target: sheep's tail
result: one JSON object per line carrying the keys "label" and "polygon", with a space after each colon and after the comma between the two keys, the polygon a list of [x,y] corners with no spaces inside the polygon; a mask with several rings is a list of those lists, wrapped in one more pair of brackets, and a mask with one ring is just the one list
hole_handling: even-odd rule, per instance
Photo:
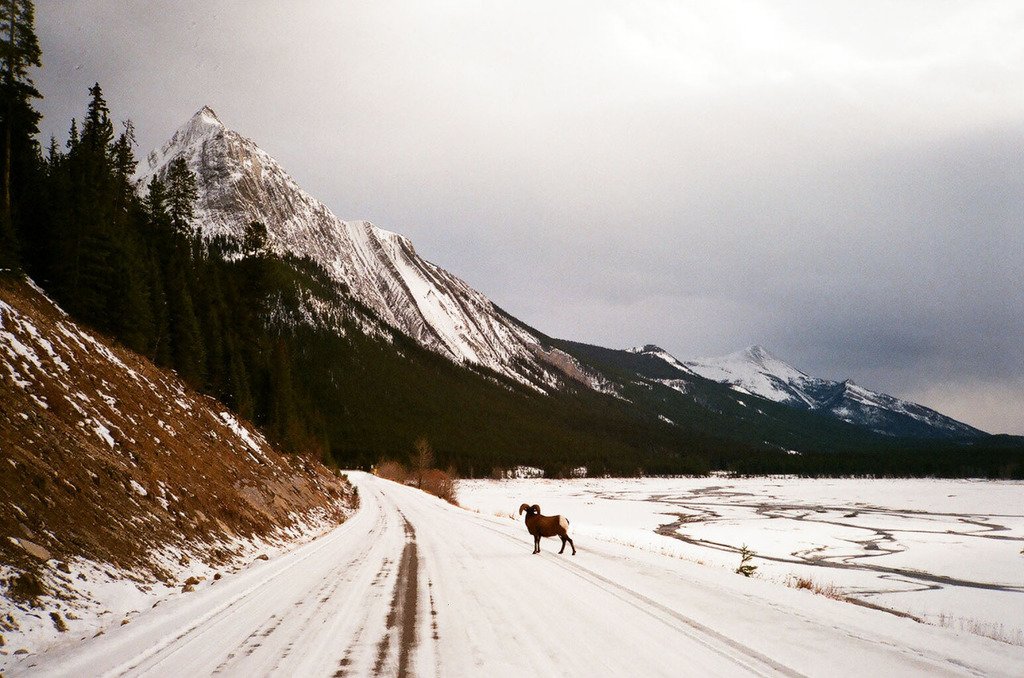
{"label": "sheep's tail", "polygon": [[570,521],[564,516],[559,516],[560,522],[560,526],[565,530],[567,534],[571,534]]}

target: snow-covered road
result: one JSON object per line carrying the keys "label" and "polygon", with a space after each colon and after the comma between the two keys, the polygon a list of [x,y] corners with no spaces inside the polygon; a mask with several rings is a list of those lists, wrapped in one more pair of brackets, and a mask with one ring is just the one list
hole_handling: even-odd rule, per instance
{"label": "snow-covered road", "polygon": [[34,675],[134,675],[441,676],[920,675],[1024,675],[1024,648],[935,627],[701,565],[609,543],[577,540],[578,556],[556,555],[558,540],[544,540],[540,556],[531,555],[532,541],[521,523],[455,508],[419,491],[359,473],[351,475],[361,494],[361,510],[336,530],[293,551],[170,600],[97,638],[71,642],[12,668]]}

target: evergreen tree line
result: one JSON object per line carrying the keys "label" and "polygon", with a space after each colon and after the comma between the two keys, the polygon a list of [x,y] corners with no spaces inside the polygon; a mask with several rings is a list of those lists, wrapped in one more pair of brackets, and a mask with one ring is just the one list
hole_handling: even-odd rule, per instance
{"label": "evergreen tree line", "polygon": [[6,117],[3,126],[17,142],[6,146],[13,158],[11,216],[4,221],[3,266],[25,271],[74,317],[164,367],[172,368],[190,385],[212,395],[259,425],[287,449],[319,449],[323,442],[302,419],[293,382],[289,341],[266,322],[271,298],[279,302],[288,281],[278,276],[290,266],[265,253],[266,230],[261,224],[250,225],[244,242],[204,241],[192,224],[197,193],[196,178],[181,158],[171,163],[164,177],[154,177],[142,191],[131,181],[137,167],[133,129],[130,121],[117,133],[99,84],[90,87],[87,109],[81,124],[73,120],[64,147],[52,139],[44,155],[33,139],[39,117],[22,114],[18,121],[33,122],[19,127]]}

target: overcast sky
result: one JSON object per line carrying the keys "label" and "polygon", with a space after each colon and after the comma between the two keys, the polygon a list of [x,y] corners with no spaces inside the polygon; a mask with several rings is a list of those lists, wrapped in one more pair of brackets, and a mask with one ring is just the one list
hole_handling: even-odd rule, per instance
{"label": "overcast sky", "polygon": [[45,67],[35,77],[43,94],[44,134],[64,139],[70,118],[84,112],[89,84],[100,81],[116,118],[134,120],[142,155],[163,142],[203,104],[277,158],[298,182],[343,218],[366,219],[411,237],[421,255],[451,270],[518,317],[548,334],[616,347],[656,342],[682,359],[727,353],[758,342],[802,370],[910,398],[991,432],[1024,432],[1024,2],[900,0],[702,2],[628,1],[413,2],[310,0],[36,0],[37,22]]}

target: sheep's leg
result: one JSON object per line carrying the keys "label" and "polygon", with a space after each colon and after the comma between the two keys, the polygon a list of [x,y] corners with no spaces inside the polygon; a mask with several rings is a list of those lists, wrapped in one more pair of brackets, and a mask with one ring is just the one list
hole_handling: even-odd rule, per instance
{"label": "sheep's leg", "polygon": [[540,539],[541,539],[539,535],[534,535],[534,543],[535,541],[534,549],[533,553],[536,554],[540,552]]}
{"label": "sheep's leg", "polygon": [[[574,545],[572,539],[567,536],[563,539],[568,541],[568,542],[572,548],[572,555],[576,555],[576,550]],[[563,542],[563,550],[564,548],[564,540]]]}
{"label": "sheep's leg", "polygon": [[566,546],[567,536],[563,535],[559,535],[561,540],[562,545],[560,551],[557,553],[561,554],[564,552],[565,544]]}

